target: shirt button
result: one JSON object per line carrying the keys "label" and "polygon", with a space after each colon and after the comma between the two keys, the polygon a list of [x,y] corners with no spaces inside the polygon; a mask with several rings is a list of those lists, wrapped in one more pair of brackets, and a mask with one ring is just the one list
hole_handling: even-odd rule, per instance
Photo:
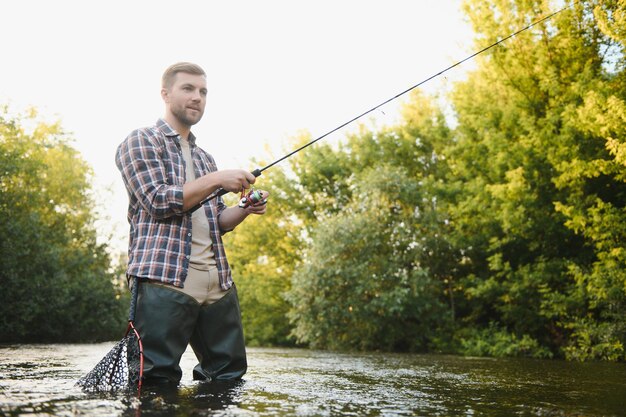
{"label": "shirt button", "polygon": [[191,236],[193,234],[189,233],[188,232],[188,236]]}

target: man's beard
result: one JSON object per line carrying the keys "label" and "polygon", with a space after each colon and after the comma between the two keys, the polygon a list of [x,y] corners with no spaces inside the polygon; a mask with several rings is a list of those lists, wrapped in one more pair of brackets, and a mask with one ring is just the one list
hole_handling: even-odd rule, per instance
{"label": "man's beard", "polygon": [[186,115],[187,107],[183,107],[178,109],[171,109],[172,113],[181,124],[188,126],[192,126],[199,122],[203,115],[203,111],[200,111],[197,117],[192,118]]}

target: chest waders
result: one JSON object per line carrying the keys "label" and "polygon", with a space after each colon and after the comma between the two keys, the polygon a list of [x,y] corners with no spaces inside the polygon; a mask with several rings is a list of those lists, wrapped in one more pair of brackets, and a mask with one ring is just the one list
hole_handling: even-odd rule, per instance
{"label": "chest waders", "polygon": [[144,357],[144,384],[178,384],[183,376],[179,362],[188,345],[191,346],[199,362],[193,370],[193,378],[197,380],[229,380],[242,378],[247,369],[247,363],[239,303],[235,286],[228,290],[222,298],[211,304],[201,304],[192,297],[166,285],[154,284],[144,280],[139,288],[135,325],[143,341]]}

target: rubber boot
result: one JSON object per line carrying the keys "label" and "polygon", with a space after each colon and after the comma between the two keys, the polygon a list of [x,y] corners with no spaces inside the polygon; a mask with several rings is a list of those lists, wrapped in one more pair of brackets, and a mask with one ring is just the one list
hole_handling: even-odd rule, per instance
{"label": "rubber boot", "polygon": [[144,381],[145,385],[156,384],[178,384],[182,376],[182,371],[179,364],[180,360],[188,345],[200,310],[200,304],[190,296],[162,285],[141,282],[139,289],[135,325],[142,339],[144,355]]}
{"label": "rubber boot", "polygon": [[232,380],[239,379],[247,372],[247,363],[244,338],[239,303],[235,285],[221,299],[211,304],[201,306],[195,330],[191,338],[190,343],[199,362],[193,370],[193,380]]}

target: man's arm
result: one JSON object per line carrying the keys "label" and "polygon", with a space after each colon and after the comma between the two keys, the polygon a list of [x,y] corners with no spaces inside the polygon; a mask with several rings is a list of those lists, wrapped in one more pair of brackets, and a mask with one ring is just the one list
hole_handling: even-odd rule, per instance
{"label": "man's arm", "polygon": [[155,219],[163,219],[175,215],[183,214],[183,185],[170,184],[167,179],[167,169],[162,160],[156,138],[152,137],[145,130],[139,129],[132,132],[119,146],[116,153],[116,164],[122,175],[123,180],[127,190],[148,213]]}

